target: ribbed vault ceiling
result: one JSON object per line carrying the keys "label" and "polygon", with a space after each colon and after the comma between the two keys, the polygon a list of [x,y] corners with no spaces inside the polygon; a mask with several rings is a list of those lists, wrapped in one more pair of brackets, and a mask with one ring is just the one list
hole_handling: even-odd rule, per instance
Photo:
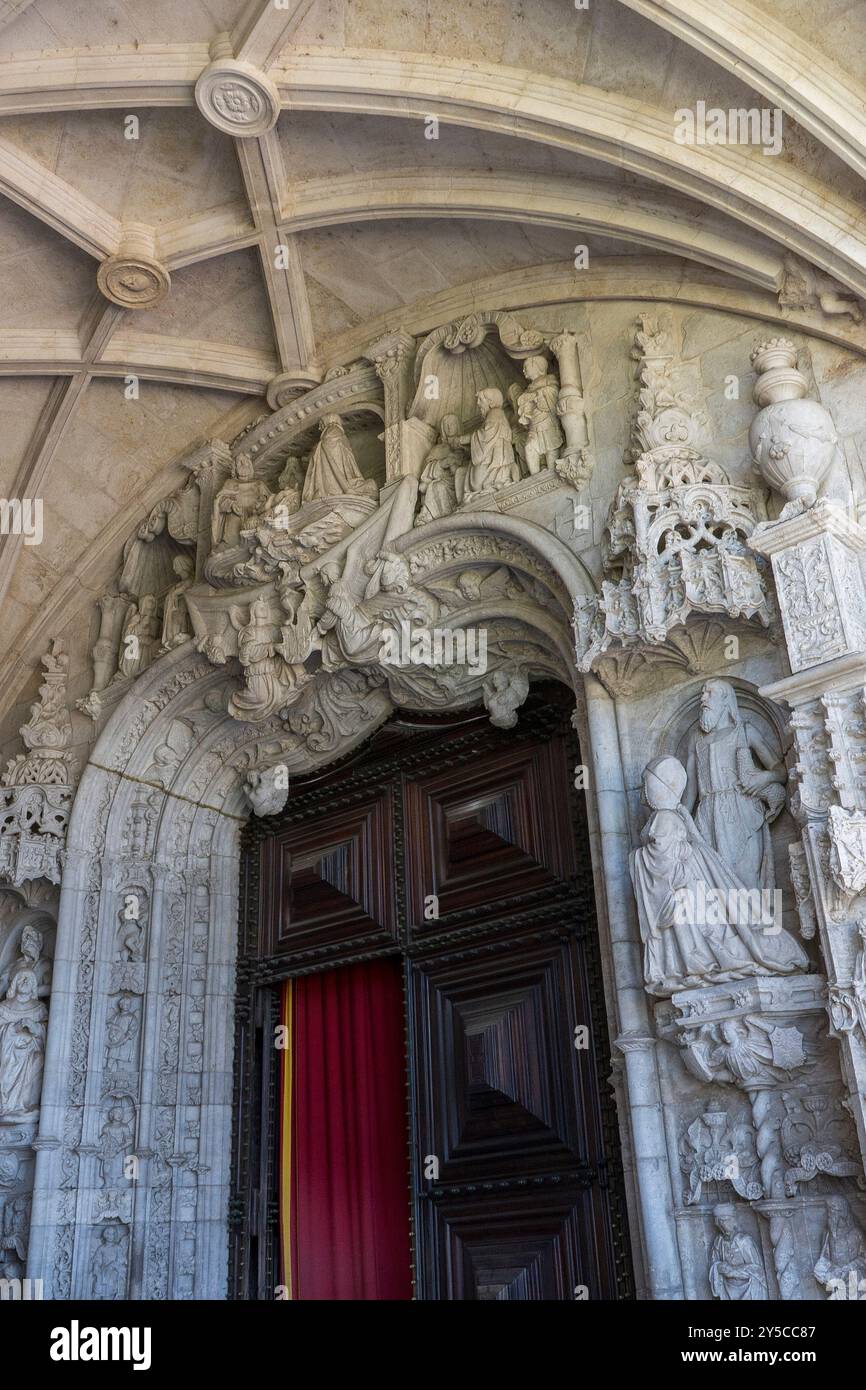
{"label": "ribbed vault ceiling", "polygon": [[[42,649],[52,613],[91,601],[110,572],[132,521],[164,490],[163,469],[197,438],[234,432],[261,411],[268,382],[282,374],[308,381],[359,351],[387,326],[421,332],[473,303],[487,307],[577,297],[675,297],[773,318],[787,249],[866,297],[866,243],[862,214],[866,153],[866,92],[860,80],[866,37],[866,6],[847,0],[767,0],[595,0],[582,12],[569,0],[287,0],[19,0],[0,1],[0,496],[44,498],[46,539],[38,548],[0,537],[3,650],[0,697],[7,708]],[[283,108],[276,126],[260,137],[232,138],[207,120],[195,102],[196,81],[215,56],[228,53],[268,75]],[[672,139],[674,110],[701,102],[726,108],[778,105],[786,112],[785,150],[775,159],[750,146],[681,146]],[[170,276],[170,290],[155,308],[121,308],[102,295],[96,275],[132,245],[143,246]],[[804,310],[798,325],[866,352],[866,331],[848,315],[828,320]],[[590,269],[577,276],[571,259],[579,242],[590,247]],[[141,380],[137,400],[123,388],[131,375]],[[438,140],[425,138],[431,116],[440,120]],[[287,246],[286,266],[274,267],[276,245]]]}

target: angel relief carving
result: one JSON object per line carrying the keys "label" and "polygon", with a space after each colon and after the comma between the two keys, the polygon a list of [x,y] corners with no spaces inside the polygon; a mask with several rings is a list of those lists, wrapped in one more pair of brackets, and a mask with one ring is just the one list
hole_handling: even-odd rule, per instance
{"label": "angel relief carving", "polygon": [[213,507],[212,532],[213,545],[215,549],[226,549],[237,547],[241,540],[241,533],[249,519],[265,509],[270,499],[270,490],[261,479],[256,478],[253,462],[249,455],[240,453],[234,461],[231,475],[224,483],[215,497]]}

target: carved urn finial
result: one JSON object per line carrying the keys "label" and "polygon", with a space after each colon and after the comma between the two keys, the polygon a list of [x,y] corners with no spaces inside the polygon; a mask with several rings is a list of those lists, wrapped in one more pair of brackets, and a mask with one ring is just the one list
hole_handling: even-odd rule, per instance
{"label": "carved urn finial", "polygon": [[815,502],[819,487],[833,461],[837,445],[837,437],[831,416],[820,403],[807,398],[808,383],[797,367],[797,348],[785,338],[775,338],[758,345],[751,354],[751,362],[758,374],[753,393],[756,403],[761,407],[750,428],[750,444],[755,464],[769,485],[782,494],[786,502],[808,507]]}

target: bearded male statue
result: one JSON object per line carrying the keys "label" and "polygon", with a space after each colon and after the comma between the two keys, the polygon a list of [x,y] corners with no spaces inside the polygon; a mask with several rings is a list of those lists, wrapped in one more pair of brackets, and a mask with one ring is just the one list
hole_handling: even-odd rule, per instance
{"label": "bearded male statue", "polygon": [[772,890],[775,884],[769,826],[784,807],[786,771],[758,730],[741,718],[733,685],[717,678],[704,684],[701,696],[700,729],[693,736],[686,761],[688,778],[684,802],[704,838],[745,887]]}

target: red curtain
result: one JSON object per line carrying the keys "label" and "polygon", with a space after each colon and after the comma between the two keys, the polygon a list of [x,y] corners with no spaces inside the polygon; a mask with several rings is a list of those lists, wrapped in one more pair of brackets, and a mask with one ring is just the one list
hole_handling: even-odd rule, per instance
{"label": "red curtain", "polygon": [[282,1008],[290,1041],[283,1062],[282,1220],[285,1278],[292,1298],[306,1300],[391,1300],[411,1298],[407,1129],[401,965],[392,961],[377,961],[288,981]]}

